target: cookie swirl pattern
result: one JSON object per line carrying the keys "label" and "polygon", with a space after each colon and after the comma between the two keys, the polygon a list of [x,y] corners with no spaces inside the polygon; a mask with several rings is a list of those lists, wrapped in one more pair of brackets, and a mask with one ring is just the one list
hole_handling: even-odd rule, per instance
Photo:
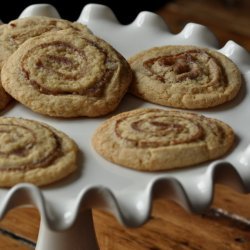
{"label": "cookie swirl pattern", "polygon": [[232,129],[223,122],[192,113],[154,109],[139,109],[120,114],[104,122],[97,130],[93,138],[93,145],[97,152],[105,158],[115,163],[131,168],[148,171],[170,169],[194,165],[206,161],[220,157],[230,150],[234,141],[234,134]]}
{"label": "cookie swirl pattern", "polygon": [[21,182],[29,182],[38,185],[45,185],[65,177],[76,169],[76,156],[77,148],[74,142],[69,137],[49,126],[35,121],[18,118],[1,117],[0,122],[0,186],[5,187],[12,186]]}
{"label": "cookie swirl pattern", "polygon": [[3,86],[9,94],[22,103],[36,112],[52,116],[68,117],[81,116],[88,116],[93,117],[107,114],[115,109],[126,92],[131,81],[132,75],[130,68],[125,59],[108,44],[104,41],[92,35],[70,30],[48,33],[41,37],[34,38],[24,43],[10,58],[4,66],[2,77]]}
{"label": "cookie swirl pattern", "polygon": [[47,32],[60,30],[71,29],[77,30],[82,32],[91,33],[91,32],[86,26],[76,22],[72,22],[62,19],[53,18],[44,16],[34,16],[13,20],[8,23],[9,24],[4,24],[1,32],[0,33],[0,51],[4,49],[5,50],[5,54],[0,53],[0,61],[5,60],[7,55],[9,56],[23,43],[28,39],[33,37],[38,36]]}
{"label": "cookie swirl pattern", "polygon": [[[110,79],[116,66],[116,62],[112,61],[107,58],[107,52],[100,47],[95,43],[87,39],[82,38],[85,44],[85,47],[89,47],[88,49],[93,51],[95,58],[89,60],[84,50],[81,50],[76,47],[66,42],[57,41],[49,43],[44,43],[35,47],[28,51],[22,59],[21,64],[22,71],[31,86],[32,85],[41,93],[53,95],[77,95],[100,96],[102,95],[106,84]],[[101,64],[100,67],[95,67],[96,64]],[[35,52],[37,56],[33,56]]]}
{"label": "cookie swirl pattern", "polygon": [[[85,33],[91,33],[86,26],[79,23],[73,23],[66,20],[59,19],[42,16],[35,16],[29,17],[13,20],[7,24],[0,25],[0,71],[4,63],[15,50],[23,43],[28,39],[32,37],[38,36],[47,32],[52,31],[68,29],[72,29],[80,31]],[[11,97],[6,93],[0,82],[0,110],[5,108],[11,99]]]}
{"label": "cookie swirl pattern", "polygon": [[241,76],[237,67],[229,58],[214,50],[189,46],[166,46],[151,49],[134,56],[129,61],[134,72],[135,76],[131,89],[133,94],[151,102],[167,106],[189,109],[196,109],[212,107],[226,102],[233,99],[239,91],[241,84]]}

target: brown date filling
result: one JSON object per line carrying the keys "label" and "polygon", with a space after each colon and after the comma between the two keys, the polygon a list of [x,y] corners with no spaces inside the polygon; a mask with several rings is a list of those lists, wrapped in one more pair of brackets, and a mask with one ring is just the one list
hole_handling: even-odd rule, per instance
{"label": "brown date filling", "polygon": [[[12,167],[5,165],[2,167],[0,165],[0,172],[3,171],[13,171],[26,170],[30,170],[38,168],[45,168],[49,166],[54,162],[62,155],[61,140],[56,134],[51,131],[52,133],[53,138],[55,141],[55,145],[51,151],[47,154],[39,159],[38,161],[34,162],[28,162],[27,164],[23,165],[19,165],[15,167],[11,166]],[[36,142],[36,137],[34,133],[29,128],[22,126],[18,125],[19,126],[26,130],[31,134],[32,134],[32,140],[29,144],[22,148],[23,147],[16,148],[14,151],[6,153],[4,152],[0,152],[0,157],[7,158],[12,156],[10,155],[14,155],[23,158],[23,157],[27,158],[29,155],[30,149],[31,151]],[[0,133],[9,133],[11,132],[6,130],[2,129],[1,128]],[[17,125],[2,124],[0,124],[0,126],[2,125],[6,125],[10,127],[12,126],[16,126]]]}
{"label": "brown date filling", "polygon": [[[117,121],[115,125],[115,132],[117,137],[124,141],[127,141],[133,144],[134,146],[143,148],[150,147],[154,148],[163,146],[176,145],[185,143],[189,143],[197,141],[204,139],[205,133],[202,127],[199,123],[195,123],[190,119],[176,116],[177,119],[180,118],[184,121],[185,120],[189,124],[193,124],[194,129],[195,128],[193,133],[185,137],[185,139],[179,138],[175,138],[158,141],[155,139],[154,141],[150,141],[143,139],[138,140],[130,138],[125,138],[121,133],[120,126],[126,119],[122,118]],[[172,133],[177,135],[181,133],[185,130],[185,124],[178,124],[177,121],[172,123],[168,121],[168,117],[166,114],[166,122],[159,122],[154,119],[160,118],[164,118],[164,116],[160,116],[154,115],[156,116],[151,116],[144,119],[140,119],[133,122],[129,125],[136,133],[140,132],[145,133],[154,137],[162,139],[163,137],[168,135]],[[149,123],[151,127],[154,127],[154,129],[142,129],[141,125],[145,123],[145,122]]]}
{"label": "brown date filling", "polygon": [[[223,85],[227,85],[228,81],[222,66],[218,60],[210,54],[204,51],[198,50],[191,50],[185,52],[174,55],[162,56],[156,57],[143,62],[144,68],[149,72],[151,76],[155,76],[157,80],[161,81],[163,83],[168,83],[168,79],[165,77],[165,73],[170,72],[174,72],[176,76],[175,77],[176,84],[188,79],[192,80],[197,79],[203,75],[207,76],[212,85],[218,82]],[[159,71],[155,70],[153,66],[157,64],[159,68],[160,67]],[[198,60],[200,55],[200,61]]]}
{"label": "brown date filling", "polygon": [[[21,67],[25,77],[29,82],[33,86],[40,92],[47,95],[86,95],[94,97],[99,97],[103,95],[106,86],[112,77],[114,72],[116,68],[114,67],[115,63],[109,59],[106,51],[95,43],[84,39],[87,43],[96,48],[105,56],[105,61],[106,69],[103,73],[102,77],[98,80],[91,86],[73,91],[63,91],[59,89],[54,89],[52,90],[47,88],[41,83],[35,80],[32,80],[30,74],[29,70],[24,67],[25,63],[32,54],[35,51],[40,48],[45,48],[48,46],[56,46],[61,47],[60,49],[64,50],[65,48],[73,52],[78,54],[80,58],[84,61],[86,56],[83,51],[81,51],[73,46],[65,42],[57,41],[43,44],[28,51],[28,52],[24,57],[21,64]],[[51,60],[60,64],[63,64],[67,66],[71,66],[76,67],[70,59],[59,56],[49,56]],[[55,73],[65,80],[67,83],[67,80],[72,80],[76,81],[82,78],[86,72],[80,72],[80,74],[74,75],[64,75],[57,71]],[[40,61],[36,62],[36,67],[41,69],[42,68],[46,70],[53,71],[53,69],[47,67]]]}

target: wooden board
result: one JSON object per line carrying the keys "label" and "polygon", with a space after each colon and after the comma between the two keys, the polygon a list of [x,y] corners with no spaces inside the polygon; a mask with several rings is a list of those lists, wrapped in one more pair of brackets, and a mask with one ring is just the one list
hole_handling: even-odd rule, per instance
{"label": "wooden board", "polygon": [[[242,3],[245,2],[241,0],[242,4],[235,4],[235,6],[226,6],[222,3],[227,1],[199,0],[177,0],[168,4],[164,7],[159,10],[157,14],[161,15],[168,25],[170,30],[174,33],[179,33],[188,22],[193,22],[201,24],[206,26],[215,34],[219,41],[222,47],[228,40],[232,40],[236,42],[245,48],[250,52],[250,17],[249,13],[250,7],[250,3]],[[239,0],[234,2],[240,2]]]}
{"label": "wooden board", "polygon": [[[126,249],[135,250],[199,250],[250,250],[250,195],[241,194],[225,186],[217,185],[215,192],[215,198],[211,208],[202,215],[190,214],[174,202],[167,200],[158,200],[154,202],[151,218],[146,224],[139,228],[130,229],[124,227],[117,222],[113,215],[99,210],[94,210],[94,219],[98,241],[100,245],[100,250],[128,250]],[[0,224],[0,250],[10,250],[17,249],[23,250],[34,249],[39,227],[40,220],[38,211],[33,208],[20,208],[10,211]]]}

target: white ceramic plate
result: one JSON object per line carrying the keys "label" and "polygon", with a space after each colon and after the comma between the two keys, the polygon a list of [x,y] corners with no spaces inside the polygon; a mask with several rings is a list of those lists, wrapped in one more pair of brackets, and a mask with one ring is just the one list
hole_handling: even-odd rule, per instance
{"label": "white ceramic plate", "polygon": [[[80,209],[99,207],[111,211],[123,223],[128,226],[138,226],[145,222],[149,216],[153,197],[165,197],[175,200],[187,209],[196,212],[201,212],[210,205],[213,194],[213,187],[215,182],[226,183],[234,187],[239,186],[248,190],[250,186],[250,98],[249,92],[250,78],[250,58],[248,53],[241,47],[230,40],[223,48],[217,48],[217,41],[213,34],[205,27],[197,24],[190,23],[177,35],[171,34],[164,22],[159,16],[149,12],[141,12],[131,24],[124,26],[119,23],[110,9],[102,5],[90,4],[83,9],[78,21],[88,25],[93,32],[110,43],[127,58],[137,52],[155,46],[174,44],[188,44],[215,48],[233,60],[241,70],[244,83],[240,93],[234,101],[219,107],[198,112],[210,117],[219,119],[229,124],[234,130],[237,136],[237,142],[233,151],[224,158],[189,169],[157,173],[143,173],[117,166],[103,159],[93,150],[90,143],[92,134],[97,127],[105,118],[98,118],[56,119],[47,117],[34,113],[20,104],[16,104],[3,115],[28,118],[45,122],[66,133],[76,141],[81,151],[79,162],[80,168],[77,173],[55,184],[40,189],[28,184],[21,184],[9,189],[0,189],[0,213],[2,217],[10,208],[27,204],[33,204],[38,207],[48,225],[55,230],[68,228],[75,219]],[[33,5],[25,9],[20,17],[39,15],[58,17],[58,12],[50,5]],[[142,101],[127,94],[116,113],[141,107],[160,107]]]}

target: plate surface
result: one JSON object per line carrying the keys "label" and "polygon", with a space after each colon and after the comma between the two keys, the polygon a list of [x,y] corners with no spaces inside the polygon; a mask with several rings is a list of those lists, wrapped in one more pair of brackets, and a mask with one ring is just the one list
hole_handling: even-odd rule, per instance
{"label": "plate surface", "polygon": [[[88,118],[58,119],[42,116],[31,111],[20,104],[16,104],[9,108],[3,115],[27,118],[45,122],[66,133],[76,141],[80,149],[79,166],[79,171],[71,176],[57,183],[39,189],[29,184],[20,184],[10,189],[0,189],[0,212],[2,217],[12,207],[28,204],[33,204],[39,208],[43,218],[52,229],[64,229],[69,227],[74,221],[80,209],[98,207],[111,211],[122,223],[128,226],[139,226],[148,219],[153,198],[158,197],[166,197],[175,200],[187,209],[196,212],[201,212],[210,205],[213,194],[213,187],[216,182],[225,183],[234,187],[243,187],[247,192],[250,187],[250,114],[249,110],[250,104],[249,88],[250,84],[250,56],[244,49],[231,40],[222,48],[217,48],[217,41],[213,34],[205,27],[198,24],[189,23],[180,33],[175,35],[171,34],[163,20],[158,16],[149,12],[141,12],[131,24],[123,26],[119,23],[111,10],[105,6],[93,4],[89,4],[84,7],[78,21],[88,25],[95,35],[99,36],[107,41],[127,58],[137,52],[156,46],[173,44],[178,45],[193,45],[214,48],[227,56],[237,64],[242,73],[243,81],[243,86],[237,98],[230,103],[214,108],[196,112],[211,117],[219,119],[229,124],[234,130],[237,136],[237,142],[233,151],[222,159],[183,170],[154,173],[143,173],[117,166],[105,160],[96,153],[91,146],[91,136],[102,121],[110,116],[92,119]],[[59,17],[58,13],[52,6],[42,4],[29,6],[21,13],[20,17],[36,15],[43,15],[55,17]],[[112,115],[132,109],[144,107],[163,107],[144,102],[127,94],[119,107]]]}

